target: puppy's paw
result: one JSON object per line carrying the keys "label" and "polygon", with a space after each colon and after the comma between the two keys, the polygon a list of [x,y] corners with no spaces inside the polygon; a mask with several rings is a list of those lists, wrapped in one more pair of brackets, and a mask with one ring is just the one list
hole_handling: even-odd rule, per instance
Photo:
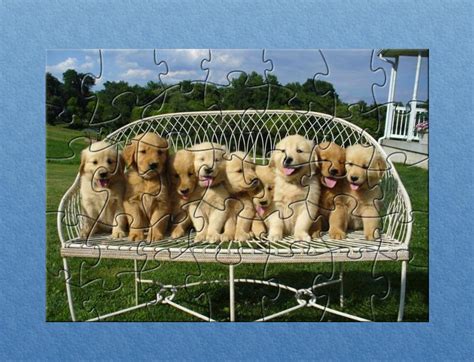
{"label": "puppy's paw", "polygon": [[150,230],[148,234],[147,241],[157,241],[161,240],[165,238],[165,235],[162,233],[158,231],[152,231]]}
{"label": "puppy's paw", "polygon": [[380,236],[381,235],[377,232],[371,232],[369,233],[365,233],[365,236],[366,240],[371,241],[373,241],[379,238]]}
{"label": "puppy's paw", "polygon": [[141,230],[131,230],[128,237],[130,241],[141,241],[145,239],[145,236],[143,231]]}
{"label": "puppy's paw", "polygon": [[338,240],[342,240],[346,238],[346,234],[344,231],[338,230],[330,230],[329,232],[329,236],[331,239]]}
{"label": "puppy's paw", "polygon": [[280,233],[270,233],[267,238],[269,239],[267,240],[274,241],[278,241],[282,239],[283,237],[284,236]]}
{"label": "puppy's paw", "polygon": [[207,236],[207,240],[212,243],[216,243],[221,241],[221,235],[217,233],[213,232],[209,232]]}
{"label": "puppy's paw", "polygon": [[322,232],[318,230],[319,231],[314,231],[312,234],[312,238],[317,239],[315,238],[320,238],[322,236]]}
{"label": "puppy's paw", "polygon": [[233,236],[233,235],[226,233],[222,233],[220,237],[220,241],[225,242],[226,242],[230,241],[234,239]]}
{"label": "puppy's paw", "polygon": [[79,234],[80,239],[88,239],[90,235],[90,230],[81,230]]}
{"label": "puppy's paw", "polygon": [[311,236],[307,233],[305,233],[301,232],[303,233],[298,233],[294,235],[294,240],[303,241],[311,241]]}
{"label": "puppy's paw", "polygon": [[182,228],[180,227],[176,227],[172,230],[171,235],[171,237],[175,239],[177,238],[181,238],[181,237],[185,236],[186,231]]}
{"label": "puppy's paw", "polygon": [[113,237],[111,238],[116,238],[118,239],[126,237],[126,232],[120,228],[113,228],[111,236]]}
{"label": "puppy's paw", "polygon": [[238,241],[245,241],[249,240],[253,238],[253,233],[243,232],[243,231],[235,234],[235,240]]}
{"label": "puppy's paw", "polygon": [[202,242],[206,240],[206,232],[201,231],[201,232],[196,233],[195,238],[194,236],[194,241],[197,242]]}

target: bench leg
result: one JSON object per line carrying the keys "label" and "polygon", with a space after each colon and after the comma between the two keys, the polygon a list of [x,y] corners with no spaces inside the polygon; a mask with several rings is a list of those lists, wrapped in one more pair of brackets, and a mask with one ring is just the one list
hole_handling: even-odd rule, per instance
{"label": "bench leg", "polygon": [[234,271],[234,267],[233,265],[229,265],[229,285],[230,311],[230,321],[233,322],[235,321],[235,294]]}
{"label": "bench leg", "polygon": [[75,312],[74,310],[73,299],[70,282],[71,276],[66,258],[63,258],[64,273],[66,285],[66,289],[68,302],[71,318],[73,322],[76,321]]}
{"label": "bench leg", "polygon": [[340,289],[340,298],[339,303],[340,301],[340,308],[343,308],[344,306],[344,297],[343,278],[343,264],[342,261],[339,265],[339,271]]}
{"label": "bench leg", "polygon": [[401,274],[400,298],[400,301],[398,315],[397,321],[400,322],[403,320],[404,310],[405,304],[406,284],[407,263],[407,261],[402,261]]}
{"label": "bench leg", "polygon": [[135,300],[137,306],[138,304],[138,278],[139,280],[138,265],[137,260],[134,260],[134,276],[135,294]]}

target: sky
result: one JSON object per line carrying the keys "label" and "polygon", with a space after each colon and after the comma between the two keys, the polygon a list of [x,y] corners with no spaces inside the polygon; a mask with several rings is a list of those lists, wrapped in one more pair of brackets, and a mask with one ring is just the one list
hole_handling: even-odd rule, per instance
{"label": "sky", "polygon": [[[82,73],[90,73],[98,77],[94,90],[103,89],[103,83],[107,81],[125,81],[132,85],[136,84],[143,85],[150,81],[172,84],[182,80],[205,81],[207,75],[209,82],[225,86],[229,84],[229,80],[243,72],[248,73],[255,71],[263,76],[270,74],[276,75],[280,83],[284,85],[290,82],[305,82],[309,77],[331,82],[342,100],[348,103],[354,103],[362,100],[369,104],[376,102],[380,104],[387,102],[388,88],[391,65],[377,57],[378,51],[369,49],[345,50],[333,50],[223,49],[147,49],[131,50],[48,50],[46,70],[62,81],[62,73],[68,69],[73,69]],[[399,64],[395,100],[406,104],[412,99],[416,64],[416,57],[401,57]],[[428,99],[428,58],[422,58],[417,100],[424,100]]]}

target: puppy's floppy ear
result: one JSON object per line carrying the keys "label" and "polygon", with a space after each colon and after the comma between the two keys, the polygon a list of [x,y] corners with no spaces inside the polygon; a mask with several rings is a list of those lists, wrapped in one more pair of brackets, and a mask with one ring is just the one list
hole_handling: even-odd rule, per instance
{"label": "puppy's floppy ear", "polygon": [[384,158],[377,152],[376,155],[376,160],[375,164],[378,171],[378,175],[379,179],[381,179],[387,169],[387,164]]}
{"label": "puppy's floppy ear", "polygon": [[125,162],[126,166],[129,167],[133,166],[135,163],[135,155],[136,149],[138,142],[137,142],[133,140],[123,149],[122,157]]}
{"label": "puppy's floppy ear", "polygon": [[117,159],[117,173],[122,174],[124,174],[125,165],[125,161],[123,156],[121,152],[119,151]]}
{"label": "puppy's floppy ear", "polygon": [[275,157],[276,159],[276,152],[278,152],[274,150],[272,151],[271,152],[268,166],[273,169],[277,168],[276,167],[276,162]]}
{"label": "puppy's floppy ear", "polygon": [[87,149],[84,149],[81,153],[81,161],[79,171],[79,172],[82,176],[84,173],[84,169],[87,157]]}
{"label": "puppy's floppy ear", "polygon": [[369,186],[374,186],[379,183],[385,172],[387,168],[387,165],[385,160],[380,154],[377,150],[374,150],[373,160],[372,161],[368,171],[369,181]]}
{"label": "puppy's floppy ear", "polygon": [[167,160],[169,160],[170,156],[169,144],[167,140],[165,139],[166,144],[165,155]]}
{"label": "puppy's floppy ear", "polygon": [[312,174],[318,174],[320,170],[318,150],[319,150],[316,141],[310,141],[310,146],[312,147],[310,159],[311,173]]}

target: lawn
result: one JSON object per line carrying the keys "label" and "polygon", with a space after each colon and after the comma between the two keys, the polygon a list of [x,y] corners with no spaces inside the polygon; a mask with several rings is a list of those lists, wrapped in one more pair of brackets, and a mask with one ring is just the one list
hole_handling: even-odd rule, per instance
{"label": "lawn", "polygon": [[[46,255],[47,289],[46,320],[51,321],[70,321],[64,280],[61,273],[62,263],[59,252],[59,240],[56,227],[57,208],[62,195],[72,183],[76,175],[79,163],[78,151],[85,147],[87,140],[81,132],[73,131],[61,126],[47,126],[47,183],[47,251]],[[133,261],[82,259],[69,259],[77,319],[84,320],[134,304]],[[400,263],[384,262],[359,262],[344,264],[345,312],[380,321],[395,321],[397,316],[400,280]],[[408,269],[405,321],[428,321],[428,172],[419,168],[395,165],[410,196],[414,212],[412,240],[410,246],[413,256]],[[276,279],[282,283],[299,287],[309,287],[317,277],[318,281],[328,279],[337,269],[336,264],[319,264],[241,265],[235,268],[235,278]],[[274,288],[236,284],[236,315],[238,320],[247,321],[259,318],[295,304],[294,295]],[[142,277],[157,280],[163,283],[183,284],[202,280],[225,279],[228,275],[228,267],[218,264],[177,263],[149,261],[138,263],[146,271]],[[216,286],[187,289],[177,296],[175,300],[215,319],[228,321],[228,286]],[[113,321],[193,321],[198,319],[168,306],[156,305],[109,319]],[[280,317],[275,321],[346,321],[312,308],[304,308],[291,314]],[[322,304],[328,303],[337,310],[338,300],[338,285],[318,289],[318,302]],[[157,287],[145,284],[139,291],[140,302],[152,300],[157,291]],[[56,160],[65,157],[66,161]]]}

